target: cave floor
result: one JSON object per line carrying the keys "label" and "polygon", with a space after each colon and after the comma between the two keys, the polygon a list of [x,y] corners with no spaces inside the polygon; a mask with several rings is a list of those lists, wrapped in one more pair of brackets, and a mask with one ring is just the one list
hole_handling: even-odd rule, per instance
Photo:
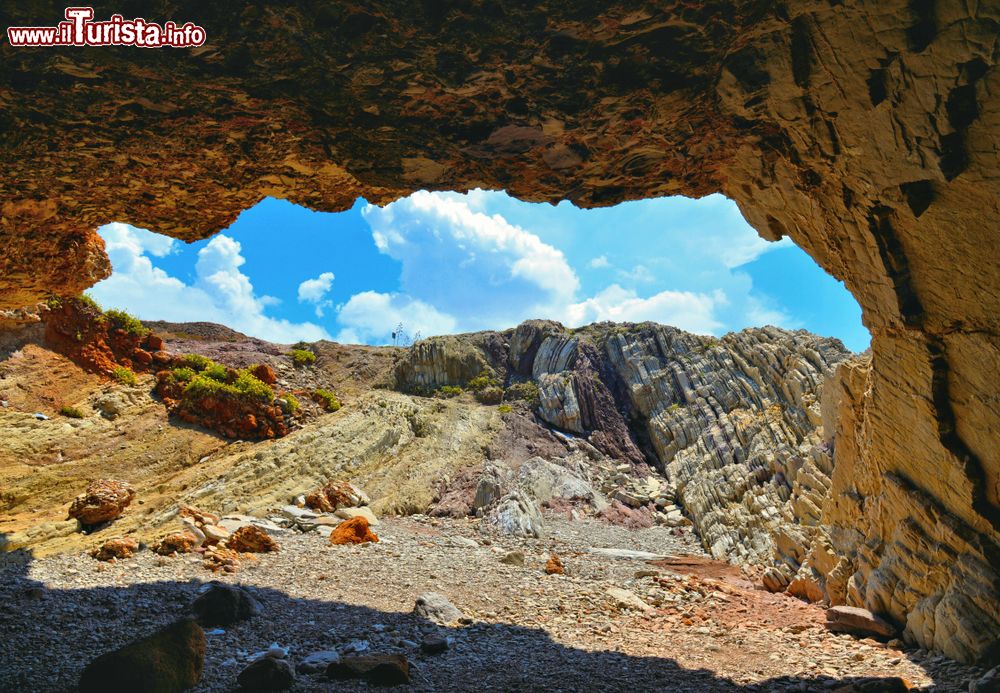
{"label": "cave floor", "polygon": [[[416,517],[387,519],[375,528],[383,540],[363,546],[332,546],[319,533],[273,532],[282,550],[256,557],[235,574],[212,574],[197,555],[167,558],[145,551],[118,563],[101,563],[84,554],[65,554],[19,561],[14,553],[0,558],[0,662],[0,690],[71,691],[87,662],[176,618],[187,609],[201,584],[214,578],[251,587],[265,608],[262,615],[217,633],[208,629],[208,652],[200,691],[235,691],[236,678],[251,656],[275,642],[287,648],[296,662],[314,651],[404,652],[409,658],[413,683],[406,690],[435,691],[479,690],[831,691],[875,677],[900,677],[918,690],[961,691],[980,671],[925,652],[826,631],[821,607],[756,589],[736,568],[707,559],[690,532],[657,527],[637,531],[600,523],[549,517],[546,539],[520,539],[485,533],[477,521]],[[415,598],[426,590],[444,594],[465,614],[465,622],[442,628],[411,614]],[[447,653],[423,655],[416,643],[435,631],[451,638]],[[654,552],[670,556],[665,562],[593,552],[592,547]],[[299,673],[293,691],[331,690],[323,675]],[[627,590],[651,605],[628,608],[608,593],[609,587]],[[553,551],[561,557],[567,573],[547,576],[543,567]],[[513,550],[524,552],[523,567],[499,560]],[[353,690],[339,681],[337,690]]]}

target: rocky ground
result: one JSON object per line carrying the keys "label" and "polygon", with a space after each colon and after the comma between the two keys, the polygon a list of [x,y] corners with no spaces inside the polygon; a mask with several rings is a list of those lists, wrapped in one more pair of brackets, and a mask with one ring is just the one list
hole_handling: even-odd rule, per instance
{"label": "rocky ground", "polygon": [[[481,520],[416,517],[387,519],[377,526],[381,542],[357,546],[332,546],[318,532],[272,531],[282,550],[247,563],[240,572],[216,578],[247,585],[263,605],[263,614],[228,629],[208,629],[208,652],[200,691],[235,691],[236,679],[253,654],[279,643],[296,663],[315,651],[403,653],[409,658],[413,690],[509,690],[824,691],[876,677],[899,677],[918,690],[961,691],[982,672],[927,653],[826,631],[822,609],[787,596],[755,590],[734,567],[707,559],[688,528],[630,530],[605,523],[547,518],[547,539],[523,539],[492,533]],[[0,690],[72,691],[84,666],[96,656],[150,632],[188,610],[201,584],[215,578],[196,556],[165,558],[144,550],[132,558],[108,565],[81,554],[66,554],[33,560],[15,552],[2,557],[0,632]],[[411,613],[417,596],[429,590],[443,594],[462,611],[463,619],[443,628]],[[300,668],[293,691],[329,691],[330,683]],[[444,654],[422,654],[419,645],[427,634],[445,635],[451,644]],[[547,575],[543,568],[553,552],[562,557],[565,575]],[[337,690],[365,690],[368,685],[346,683]],[[522,551],[523,566],[508,556]]]}

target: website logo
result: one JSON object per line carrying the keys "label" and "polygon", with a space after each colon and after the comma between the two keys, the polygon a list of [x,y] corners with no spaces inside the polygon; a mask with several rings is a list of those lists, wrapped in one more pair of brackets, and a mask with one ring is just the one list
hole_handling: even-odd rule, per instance
{"label": "website logo", "polygon": [[12,46],[34,47],[49,46],[131,46],[147,48],[159,48],[163,47],[184,48],[204,45],[207,35],[204,28],[190,22],[179,24],[173,21],[161,23],[150,22],[142,18],[127,20],[121,15],[113,14],[108,21],[93,21],[95,10],[91,7],[67,7],[65,11],[65,20],[54,26],[22,27],[8,27],[7,36]]}

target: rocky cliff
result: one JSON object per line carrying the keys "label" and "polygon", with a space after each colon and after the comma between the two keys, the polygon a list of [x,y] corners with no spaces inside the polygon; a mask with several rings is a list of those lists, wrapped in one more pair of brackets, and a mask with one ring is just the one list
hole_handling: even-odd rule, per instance
{"label": "rocky cliff", "polygon": [[[569,331],[554,322],[530,321],[509,332],[427,339],[411,348],[396,369],[397,385],[405,390],[430,382],[440,386],[463,387],[485,370],[508,386],[527,380],[538,385],[537,415],[556,429],[582,437],[610,458],[641,467],[650,465],[662,470],[705,545],[714,556],[750,565],[770,565],[776,561],[791,576],[797,573],[810,545],[828,493],[833,460],[822,439],[820,398],[824,376],[851,356],[838,341],[774,328],[745,330],[720,339],[699,336],[656,324],[628,325],[601,324]],[[491,353],[480,350],[488,343]]]}
{"label": "rocky cliff", "polygon": [[[298,0],[275,6],[184,1],[143,3],[142,16],[196,21],[208,30],[208,44],[185,52],[128,49],[16,49],[0,43],[0,198],[0,320],[31,320],[30,306],[52,293],[71,296],[111,270],[95,227],[110,220],[127,221],[184,239],[209,236],[267,194],[323,210],[347,209],[359,195],[381,203],[418,189],[505,188],[517,197],[594,206],[656,195],[726,193],[765,238],[791,237],[857,297],[873,337],[868,385],[857,401],[864,441],[855,448],[862,512],[849,530],[863,536],[865,575],[882,586],[858,597],[904,621],[919,603],[921,613],[998,600],[997,562],[955,573],[967,554],[992,556],[1000,543],[1000,415],[995,374],[1000,368],[1000,273],[997,269],[1000,103],[995,47],[1000,14],[994,4],[897,0],[690,2],[525,4],[464,2],[444,4],[379,0],[334,4]],[[891,536],[907,527],[920,555],[948,557],[933,583],[901,567]],[[55,24],[63,6],[39,1],[0,9],[3,25]],[[978,656],[988,654],[977,634],[991,623],[967,618],[954,626]],[[925,616],[911,625],[916,638],[929,647],[946,641]],[[121,4],[97,4],[98,18],[125,10]]]}

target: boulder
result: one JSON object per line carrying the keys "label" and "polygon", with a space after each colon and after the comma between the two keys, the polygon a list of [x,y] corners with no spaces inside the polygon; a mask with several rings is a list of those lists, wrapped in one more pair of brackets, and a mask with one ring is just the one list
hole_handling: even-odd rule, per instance
{"label": "boulder", "polygon": [[541,513],[532,500],[519,490],[515,490],[502,497],[489,511],[485,517],[487,523],[504,533],[517,536],[526,536],[540,538],[544,535],[544,527]]}
{"label": "boulder", "polygon": [[405,656],[401,654],[382,654],[376,655],[345,657],[329,666],[326,671],[326,676],[332,680],[362,679],[373,685],[389,686],[409,684],[410,680],[408,662]]}
{"label": "boulder", "polygon": [[500,558],[500,562],[507,565],[518,566],[524,566],[525,560],[524,551],[514,550],[507,553]]}
{"label": "boulder", "polygon": [[250,663],[238,676],[237,680],[243,690],[250,691],[278,691],[290,689],[295,680],[295,667],[289,660],[264,656]]}
{"label": "boulder", "polygon": [[129,537],[109,539],[101,547],[93,549],[90,554],[93,558],[103,561],[108,561],[114,559],[122,559],[130,557],[139,550],[139,542],[133,538]]}
{"label": "boulder", "polygon": [[463,616],[462,612],[449,601],[445,596],[435,592],[426,592],[419,595],[415,601],[413,614],[438,624],[443,625],[459,620]]}
{"label": "boulder", "polygon": [[277,383],[277,377],[272,367],[266,364],[258,364],[251,369],[251,373],[257,378],[268,385],[273,385]]}
{"label": "boulder", "polygon": [[202,542],[192,531],[183,531],[169,534],[161,539],[161,540],[153,549],[155,553],[166,556],[177,554],[190,553],[200,546]]}
{"label": "boulder", "polygon": [[551,554],[544,568],[545,573],[549,575],[558,574],[565,574],[565,569],[560,557],[556,554]]}
{"label": "boulder", "polygon": [[254,525],[242,526],[234,532],[227,542],[227,547],[235,551],[249,553],[261,553],[279,551],[279,544],[262,529]]}
{"label": "boulder", "polygon": [[631,609],[648,613],[656,610],[631,591],[620,588],[613,587],[606,590],[606,592],[613,601],[616,606],[621,609]]}
{"label": "boulder", "polygon": [[970,682],[969,687],[969,693],[1000,693],[1000,665],[988,671],[981,677]]}
{"label": "boulder", "polygon": [[420,644],[421,651],[425,654],[440,654],[447,651],[449,647],[449,641],[447,637],[438,635],[429,635],[424,637]]}
{"label": "boulder", "polygon": [[350,508],[341,508],[335,511],[334,515],[339,518],[346,519],[352,519],[356,517],[364,517],[370,525],[374,526],[381,523],[369,507],[364,507]]}
{"label": "boulder", "polygon": [[498,501],[505,493],[510,483],[512,474],[508,468],[492,463],[487,463],[484,468],[477,484],[472,507],[473,511],[485,510]]}
{"label": "boulder", "polygon": [[192,611],[201,624],[207,626],[229,626],[248,619],[261,613],[262,607],[255,597],[242,587],[214,581],[203,586],[201,593],[192,604]]}
{"label": "boulder", "polygon": [[379,541],[378,536],[370,529],[369,524],[366,518],[360,516],[345,521],[338,525],[331,533],[329,537],[330,543],[334,545],[355,544],[359,544]]}
{"label": "boulder", "polygon": [[303,673],[311,673],[324,672],[332,664],[340,661],[340,654],[336,651],[330,650],[328,651],[319,651],[310,654],[303,659],[297,669]]}
{"label": "boulder", "polygon": [[202,628],[192,620],[186,619],[177,622],[147,637],[132,643],[118,650],[99,656],[86,667],[81,676],[79,687],[80,693],[109,693],[113,691],[128,691],[132,693],[178,693],[194,687],[200,681],[204,667],[206,640]]}
{"label": "boulder", "polygon": [[867,610],[862,608],[843,605],[837,605],[826,610],[827,628],[832,631],[845,632],[865,636],[873,635],[886,638],[894,637],[898,631],[895,627],[878,616]]}
{"label": "boulder", "polygon": [[111,521],[119,517],[134,498],[135,492],[133,488],[125,482],[115,480],[101,479],[91,483],[83,493],[74,500],[69,509],[69,517],[77,519],[84,526],[92,526]]}
{"label": "boulder", "polygon": [[322,487],[306,495],[305,500],[306,506],[314,510],[331,513],[340,508],[358,507],[370,504],[369,496],[349,482],[340,482],[330,481]]}
{"label": "boulder", "polygon": [[774,567],[768,567],[764,572],[762,576],[762,584],[767,591],[774,593],[783,592],[787,587],[789,583],[788,579],[781,571]]}

